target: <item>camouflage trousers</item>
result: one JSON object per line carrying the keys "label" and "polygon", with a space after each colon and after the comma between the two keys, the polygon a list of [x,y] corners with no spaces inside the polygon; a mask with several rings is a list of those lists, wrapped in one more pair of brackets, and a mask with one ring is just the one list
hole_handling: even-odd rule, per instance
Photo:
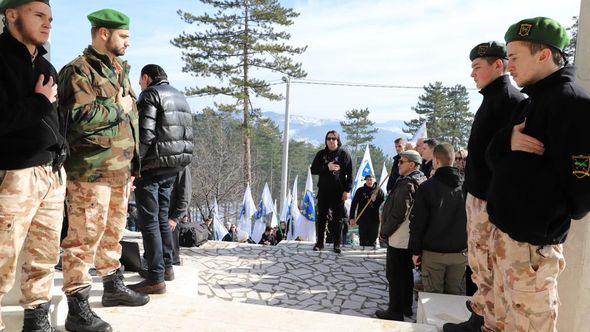
{"label": "camouflage trousers", "polygon": [[468,263],[473,273],[471,278],[478,288],[471,300],[471,306],[474,312],[480,316],[484,317],[485,325],[491,329],[497,329],[498,325],[503,323],[503,315],[504,309],[501,302],[497,304],[498,308],[496,313],[496,303],[493,290],[494,284],[492,260],[492,254],[491,249],[493,249],[492,234],[495,227],[489,220],[487,209],[487,202],[468,194],[466,201],[467,227],[468,243]]}
{"label": "camouflage trousers", "polygon": [[[0,171],[0,300],[13,287],[16,271],[18,257],[22,249],[23,261],[21,279],[21,287],[22,295],[21,304],[24,308],[29,309],[51,300],[51,290],[53,285],[54,267],[59,261],[59,245],[61,228],[63,221],[66,172],[61,168],[61,175],[52,171],[52,166],[38,166],[19,170]],[[0,331],[5,327],[0,318]]]}
{"label": "camouflage trousers", "polygon": [[93,264],[99,276],[106,276],[114,273],[120,266],[121,247],[120,242],[126,225],[127,213],[127,207],[131,183],[121,186],[113,186],[107,183],[95,183],[72,181],[67,182],[67,199],[69,204],[68,215],[69,226],[67,236],[61,245],[64,250],[63,263],[64,282],[63,291],[67,294],[74,293],[78,290],[91,284],[92,280],[88,270]]}
{"label": "camouflage trousers", "polygon": [[493,257],[494,277],[494,297],[503,301],[506,309],[504,313],[504,325],[494,330],[499,331],[513,331],[517,332],[538,331],[557,331],[557,319],[559,303],[557,281],[558,276],[565,269],[565,263],[562,245],[553,245],[537,246],[513,240],[509,236],[496,228],[492,235],[495,255]]}

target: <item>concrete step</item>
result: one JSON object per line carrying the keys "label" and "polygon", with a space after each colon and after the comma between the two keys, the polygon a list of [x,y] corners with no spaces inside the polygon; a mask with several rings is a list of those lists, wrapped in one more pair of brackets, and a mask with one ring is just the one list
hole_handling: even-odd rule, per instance
{"label": "concrete step", "polygon": [[97,313],[112,325],[115,331],[129,331],[140,326],[141,331],[187,331],[212,332],[229,331],[233,332],[286,331],[292,332],[311,331],[385,331],[408,332],[435,332],[436,328],[427,325],[388,321],[359,317],[291,309],[249,304],[212,299],[188,297],[172,294],[160,296],[154,296],[146,306],[139,308],[96,308]]}
{"label": "concrete step", "polygon": [[442,331],[442,326],[446,323],[459,323],[465,321],[469,318],[470,314],[464,303],[470,298],[465,296],[420,292],[419,294],[417,314],[417,323],[427,324],[436,327],[438,331]]}

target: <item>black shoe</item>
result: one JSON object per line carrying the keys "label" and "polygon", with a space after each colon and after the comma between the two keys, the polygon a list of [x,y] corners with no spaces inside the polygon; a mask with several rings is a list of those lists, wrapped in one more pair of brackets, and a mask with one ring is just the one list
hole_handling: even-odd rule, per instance
{"label": "black shoe", "polygon": [[333,249],[334,252],[338,254],[342,253],[341,252],[341,249],[340,248],[335,246]]}
{"label": "black shoe", "polygon": [[164,276],[164,280],[167,281],[172,281],[176,278],[175,277],[174,271],[172,267],[165,269]]}
{"label": "black shoe", "polygon": [[119,273],[115,273],[105,277],[103,277],[103,283],[104,289],[102,299],[102,305],[105,307],[109,307],[121,305],[124,306],[142,306],[148,303],[150,299],[148,295],[138,293],[125,286],[122,277]]}
{"label": "black shoe", "polygon": [[317,244],[315,246],[314,244],[313,251],[321,251],[323,248],[324,247]]}
{"label": "black shoe", "polygon": [[48,314],[50,306],[50,301],[39,305],[32,309],[25,309],[24,314],[24,318],[22,332],[54,332],[57,330],[51,326],[48,319]]}
{"label": "black shoe", "polygon": [[88,300],[91,287],[87,286],[74,293],[67,296],[68,308],[68,314],[65,323],[65,329],[74,332],[111,332],[112,328],[109,324],[101,319],[90,307]]}
{"label": "black shoe", "polygon": [[443,331],[446,332],[480,332],[483,325],[484,325],[484,321],[483,317],[476,314],[472,311],[470,319],[466,321],[458,324],[452,323],[447,323],[443,325]]}
{"label": "black shoe", "polygon": [[[172,267],[168,269],[165,269],[164,276],[164,280],[167,281],[172,281],[175,279],[175,275]],[[150,279],[148,270],[142,269],[138,272],[141,277],[145,279]]]}
{"label": "black shoe", "polygon": [[378,310],[375,312],[375,316],[380,319],[389,320],[400,321],[404,321],[404,315],[401,313],[393,313],[388,310]]}

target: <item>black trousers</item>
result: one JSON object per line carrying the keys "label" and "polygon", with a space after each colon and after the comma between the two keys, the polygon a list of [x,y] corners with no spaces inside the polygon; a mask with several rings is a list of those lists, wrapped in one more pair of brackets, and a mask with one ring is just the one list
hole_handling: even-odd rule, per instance
{"label": "black trousers", "polygon": [[413,268],[412,255],[410,249],[400,249],[388,246],[386,260],[386,275],[389,285],[389,305],[388,312],[399,314],[404,314],[407,316],[412,316],[413,292],[414,285],[413,278]]}
{"label": "black trousers", "polygon": [[375,212],[368,209],[365,213],[366,215],[362,216],[361,220],[358,220],[359,234],[359,244],[362,246],[375,246],[378,235],[379,229],[379,220],[378,209],[375,214]]}
{"label": "black trousers", "polygon": [[[344,205],[344,201],[342,201],[342,192],[338,195],[324,195],[321,193],[318,194],[318,209],[316,215],[316,245],[322,247],[324,246],[325,231],[327,222],[331,238],[335,247],[339,247],[341,243],[342,223],[342,219],[346,216],[346,211]],[[331,218],[328,222],[328,216],[331,210]]]}

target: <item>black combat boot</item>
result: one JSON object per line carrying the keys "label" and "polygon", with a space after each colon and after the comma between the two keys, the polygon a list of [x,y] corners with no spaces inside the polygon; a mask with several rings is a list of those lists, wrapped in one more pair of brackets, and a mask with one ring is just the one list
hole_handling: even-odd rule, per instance
{"label": "black combat boot", "polygon": [[65,323],[66,330],[73,332],[111,332],[112,328],[109,324],[101,319],[90,307],[88,300],[91,287],[87,286],[72,294],[67,296],[68,308],[68,314]]}
{"label": "black combat boot", "polygon": [[25,309],[24,314],[23,328],[22,331],[25,332],[54,332],[57,330],[51,326],[48,319],[48,312],[50,307],[50,303],[48,302],[39,305],[32,309]]}
{"label": "black combat boot", "polygon": [[102,297],[102,305],[105,307],[109,307],[121,305],[124,306],[142,306],[149,302],[150,299],[148,295],[142,294],[134,291],[126,287],[122,279],[122,274],[118,273],[115,273],[103,278],[103,283],[104,289]]}
{"label": "black combat boot", "polygon": [[469,320],[458,324],[452,323],[447,323],[443,325],[443,332],[468,332],[475,331],[480,332],[482,327],[484,324],[484,320],[482,316],[480,316],[473,311],[469,302],[467,300],[466,305],[468,309],[471,313]]}

